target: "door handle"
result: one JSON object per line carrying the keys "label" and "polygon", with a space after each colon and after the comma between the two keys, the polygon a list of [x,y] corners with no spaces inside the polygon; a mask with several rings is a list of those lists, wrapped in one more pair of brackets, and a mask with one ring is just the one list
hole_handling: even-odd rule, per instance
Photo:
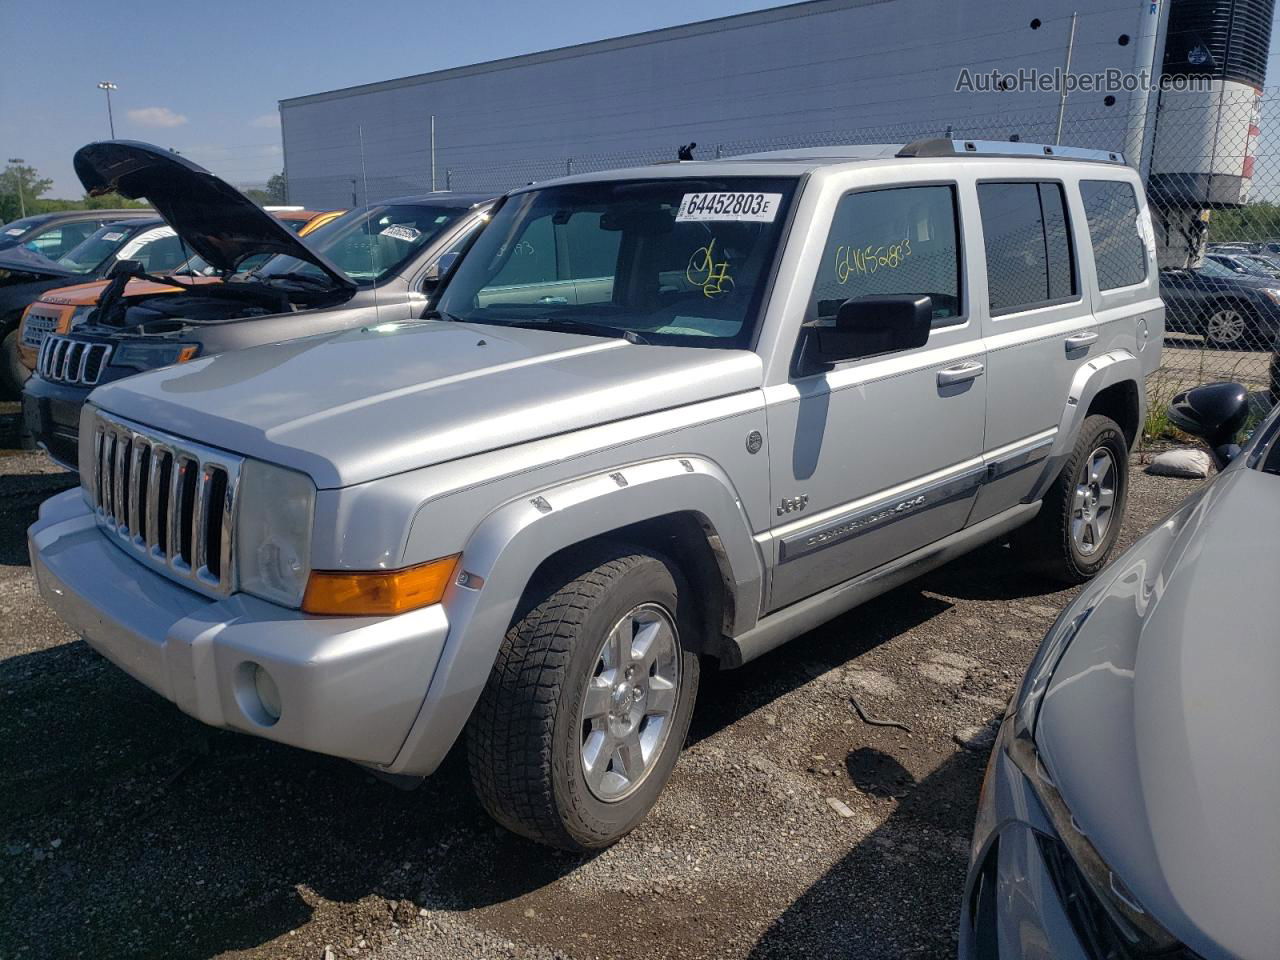
{"label": "door handle", "polygon": [[971,381],[982,375],[985,369],[984,364],[977,362],[968,362],[943,369],[937,373],[937,383],[939,387],[943,387],[961,383]]}
{"label": "door handle", "polygon": [[1087,332],[1068,337],[1065,341],[1065,347],[1068,352],[1087,347],[1098,340],[1098,334],[1095,332]]}

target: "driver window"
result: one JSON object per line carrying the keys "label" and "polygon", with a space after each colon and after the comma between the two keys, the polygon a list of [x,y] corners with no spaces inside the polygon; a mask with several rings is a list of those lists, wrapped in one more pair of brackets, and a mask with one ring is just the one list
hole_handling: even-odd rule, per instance
{"label": "driver window", "polygon": [[955,190],[950,184],[863,191],[847,194],[837,204],[809,308],[809,319],[822,324],[833,324],[840,305],[846,300],[867,295],[927,295],[932,298],[934,326],[961,320],[960,262]]}

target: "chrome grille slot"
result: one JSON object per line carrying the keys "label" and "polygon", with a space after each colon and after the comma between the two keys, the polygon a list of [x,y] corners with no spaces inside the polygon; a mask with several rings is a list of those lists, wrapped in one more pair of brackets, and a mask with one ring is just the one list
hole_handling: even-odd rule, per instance
{"label": "chrome grille slot", "polygon": [[23,345],[32,348],[40,348],[48,334],[56,330],[58,323],[58,316],[51,316],[38,310],[33,306],[24,317],[22,339]]}
{"label": "chrome grille slot", "polygon": [[224,595],[234,591],[234,526],[241,458],[134,424],[96,410],[92,413],[92,464],[82,465],[92,471],[88,488],[99,523],[115,543],[172,578],[210,595]]}
{"label": "chrome grille slot", "polygon": [[112,349],[110,344],[78,340],[61,335],[49,334],[44,337],[37,360],[37,370],[43,379],[75,385],[93,386],[98,383],[105,368]]}

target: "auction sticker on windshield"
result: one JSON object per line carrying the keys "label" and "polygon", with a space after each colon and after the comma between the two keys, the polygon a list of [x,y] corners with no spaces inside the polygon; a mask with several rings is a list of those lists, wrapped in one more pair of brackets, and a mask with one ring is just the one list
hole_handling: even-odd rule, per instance
{"label": "auction sticker on windshield", "polygon": [[708,193],[690,193],[684,195],[675,218],[677,222],[696,221],[729,221],[774,222],[781,204],[782,193],[732,192],[712,192]]}

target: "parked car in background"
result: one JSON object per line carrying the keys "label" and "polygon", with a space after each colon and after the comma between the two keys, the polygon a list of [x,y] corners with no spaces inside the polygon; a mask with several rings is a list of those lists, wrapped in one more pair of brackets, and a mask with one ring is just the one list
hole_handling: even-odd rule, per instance
{"label": "parked car in background", "polygon": [[[29,374],[35,369],[39,348],[48,333],[64,333],[86,319],[110,284],[108,279],[48,290],[29,306],[23,314],[18,333],[19,361]],[[218,271],[201,258],[194,255],[168,270],[157,260],[153,265],[152,258],[138,260],[144,272],[165,274],[165,280],[130,279],[123,293],[124,300],[131,301],[142,298],[189,292],[191,286],[219,282]],[[345,212],[340,210],[318,213],[300,208],[281,210],[263,207],[276,219],[300,237],[307,236]],[[266,262],[273,254],[263,253],[240,262],[239,272],[249,271]],[[174,230],[166,225],[171,236]]]}
{"label": "parked car in background", "polygon": [[262,208],[300,237],[305,237],[310,233],[341,215],[346,210],[336,210],[321,212],[312,211],[301,207],[285,207],[265,206]]}
{"label": "parked car in background", "polygon": [[175,268],[191,257],[191,251],[184,247],[167,223],[148,210],[146,217],[135,217],[99,227],[70,250],[53,260],[33,252],[25,244],[0,251],[0,390],[16,396],[30,372],[22,363],[19,324],[28,306],[46,292],[77,280],[105,277],[121,261],[135,261],[152,270],[163,271]]}
{"label": "parked car in background", "polygon": [[1280,266],[1266,256],[1244,253],[1210,253],[1206,255],[1206,261],[1211,261],[1235,273],[1274,280],[1280,279]]}
{"label": "parked car in background", "polygon": [[68,252],[101,227],[107,224],[137,217],[154,218],[156,213],[150,209],[127,208],[121,209],[80,210],[38,214],[12,221],[0,227],[0,250],[21,246],[54,261]]}
{"label": "parked car in background", "polygon": [[1167,519],[1132,546],[1063,610],[1038,651],[1003,720],[982,786],[960,931],[961,960],[1029,956],[1064,958],[1274,958],[1280,938],[1280,829],[1274,807],[1280,792],[1280,754],[1274,743],[1280,720],[1276,681],[1280,674],[1280,593],[1276,589],[1276,545],[1280,540],[1280,407],[1273,411],[1242,451],[1232,443],[1249,415],[1248,391],[1237,383],[1193,389],[1173,401],[1169,415],[1175,425],[1208,441],[1222,472],[1194,491]]}
{"label": "parked car in background", "polygon": [[1280,325],[1280,281],[1253,276],[1230,269],[1207,257],[1199,269],[1165,269],[1160,272],[1160,289],[1167,308],[1166,323],[1168,331],[1203,335],[1213,346],[1236,349],[1267,349]]}
{"label": "parked car in background", "polygon": [[[441,274],[484,224],[493,201],[488,197],[441,193],[394,200],[347,212],[302,241],[271,215],[205,169],[165,149],[126,140],[89,144],[76,153],[75,168],[87,190],[147,197],[201,262],[218,276],[192,280],[189,288],[149,272],[121,268],[84,321],[64,334],[46,333],[23,399],[23,439],[44,447],[57,462],[75,469],[80,408],[93,387],[146,370],[230,350],[365,325],[414,319],[421,315]],[[165,289],[129,287],[140,278]]]}
{"label": "parked car in background", "polygon": [[[1138,174],[1115,154],[1022,143],[927,141],[906,146],[824,148],[588,174],[514,190],[444,281],[431,310],[330,335],[222,353],[98,386],[84,410],[79,446],[81,488],[48,500],[29,536],[33,566],[45,601],[97,650],[202,721],[355,761],[402,780],[432,773],[465,730],[473,786],[498,823],[545,843],[580,852],[609,846],[646,816],[678,760],[692,712],[702,662],[739,666],[872,597],[983,544],[1012,534],[1028,568],[1077,584],[1104,568],[1119,537],[1128,488],[1129,450],[1145,414],[1144,378],[1160,365],[1164,309],[1158,295],[1154,237]],[[331,261],[355,272],[384,245],[334,243]],[[69,366],[87,354],[54,354],[50,337],[41,362]],[[321,265],[274,268],[320,277]],[[408,239],[396,223],[378,232]]]}

